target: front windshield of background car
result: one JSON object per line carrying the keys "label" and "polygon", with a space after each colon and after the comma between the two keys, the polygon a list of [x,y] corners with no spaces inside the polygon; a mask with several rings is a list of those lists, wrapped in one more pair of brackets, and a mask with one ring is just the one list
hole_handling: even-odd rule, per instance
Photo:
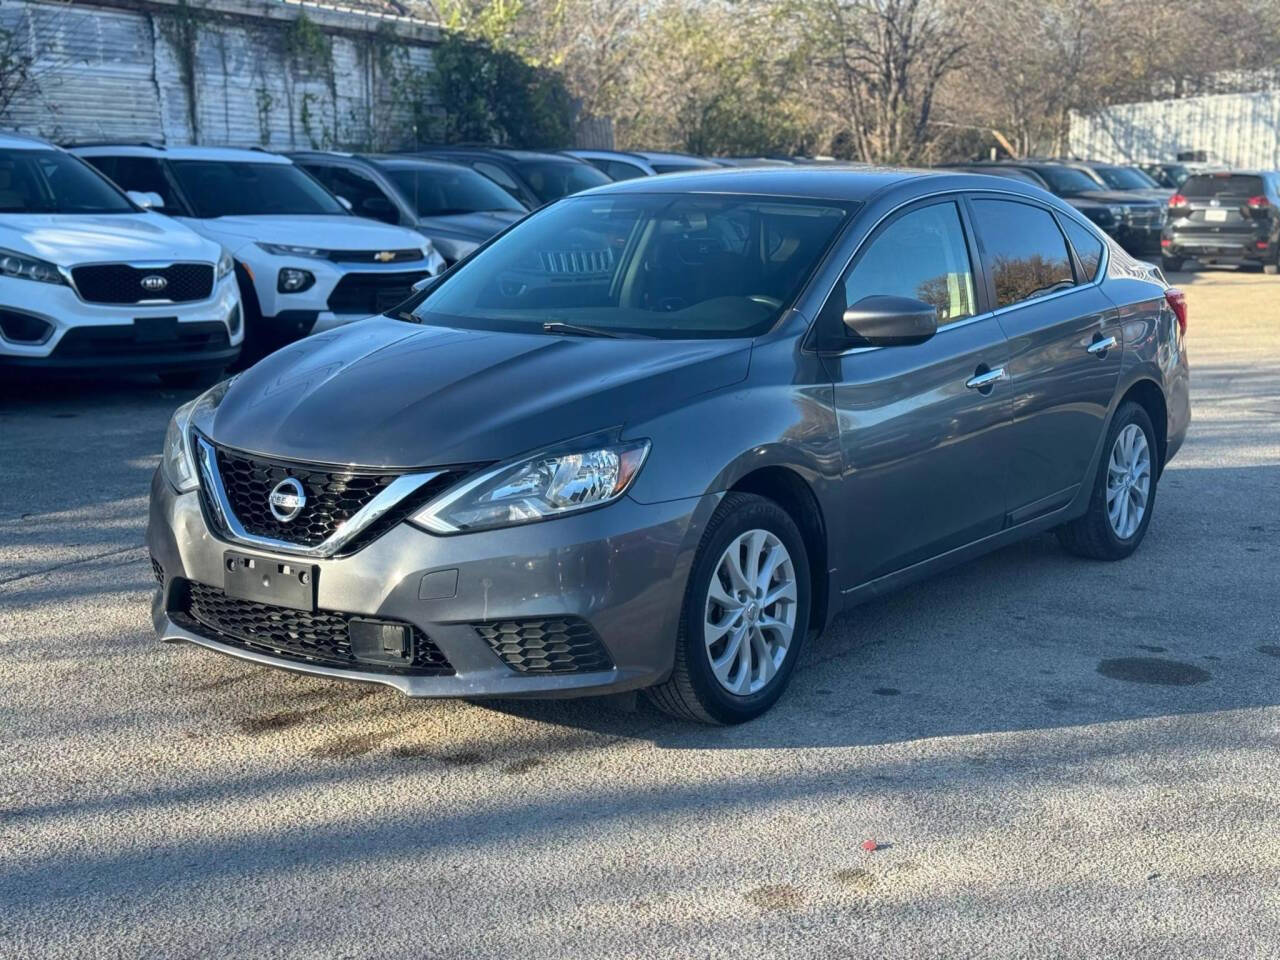
{"label": "front windshield of background car", "polygon": [[1082,192],[1098,190],[1100,186],[1086,174],[1079,170],[1067,167],[1045,166],[1035,168],[1035,172],[1048,183],[1054,193],[1067,196]]}
{"label": "front windshield of background car", "polygon": [[419,166],[394,167],[386,170],[388,176],[420,216],[424,217],[495,211],[527,212],[527,208],[504,189],[486,177],[467,167]]}
{"label": "front windshield of background car", "polygon": [[413,310],[414,319],[436,325],[540,334],[546,322],[584,326],[619,335],[635,335],[669,339],[754,336],[768,329],[795,297],[857,204],[742,196],[629,194],[571,198],[529,217],[446,276]]}
{"label": "front windshield of background car", "polygon": [[107,214],[138,212],[136,207],[110,183],[78,159],[57,150],[0,150],[0,213]]}
{"label": "front windshield of background car", "polygon": [[252,215],[348,215],[346,208],[313,178],[291,163],[206,160],[173,160],[170,166],[197,218]]}
{"label": "front windshield of background car", "polygon": [[589,163],[570,160],[523,160],[516,163],[518,170],[540,202],[545,203],[594,187],[612,182],[611,178]]}
{"label": "front windshield of background car", "polygon": [[1094,168],[1108,187],[1118,190],[1143,190],[1158,187],[1157,183],[1146,174],[1137,168],[1116,166],[1118,167],[1100,167]]}

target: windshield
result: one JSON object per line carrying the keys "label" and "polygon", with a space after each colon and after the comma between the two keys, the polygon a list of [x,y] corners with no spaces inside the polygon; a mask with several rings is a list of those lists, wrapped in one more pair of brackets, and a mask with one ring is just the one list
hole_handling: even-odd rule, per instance
{"label": "windshield", "polygon": [[517,167],[538,200],[544,203],[597,186],[612,182],[608,176],[589,163],[576,161],[533,160],[517,162]]}
{"label": "windshield", "polygon": [[1052,166],[1034,167],[1036,173],[1040,175],[1049,185],[1051,190],[1056,194],[1068,196],[1078,193],[1099,189],[1098,184],[1084,173],[1073,168]]}
{"label": "windshield", "polygon": [[504,211],[526,212],[525,206],[490,179],[468,168],[461,167],[451,168],[439,166],[389,168],[386,173],[410,205],[423,217],[479,212]]}
{"label": "windshield", "polygon": [[250,215],[345,215],[348,211],[315,180],[291,163],[235,161],[177,160],[170,163],[174,173],[197,218]]}
{"label": "windshield", "polygon": [[1094,169],[1108,187],[1118,190],[1143,190],[1158,187],[1157,183],[1139,169],[1132,167],[1096,167]]}
{"label": "windshield", "polygon": [[1265,186],[1261,177],[1248,175],[1211,174],[1190,176],[1184,182],[1179,192],[1188,198],[1196,199],[1226,196],[1246,198],[1265,195]]}
{"label": "windshield", "polygon": [[673,339],[754,336],[769,328],[799,291],[853,208],[826,202],[724,196],[628,194],[570,199],[529,217],[444,278],[413,311],[416,319],[437,325],[538,333],[546,323],[586,326],[614,333]]}
{"label": "windshield", "polygon": [[112,214],[138,212],[136,208],[115,187],[77,158],[57,150],[0,150],[0,213]]}

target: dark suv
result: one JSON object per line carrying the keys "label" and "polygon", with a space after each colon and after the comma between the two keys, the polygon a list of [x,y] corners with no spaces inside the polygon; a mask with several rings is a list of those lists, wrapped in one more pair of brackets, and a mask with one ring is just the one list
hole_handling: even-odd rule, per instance
{"label": "dark suv", "polygon": [[1269,274],[1280,272],[1280,174],[1273,172],[1226,171],[1191,175],[1169,200],[1169,218],[1161,239],[1164,270],[1178,271],[1186,259],[1193,258],[1203,263],[1223,263],[1243,265],[1259,265]]}
{"label": "dark suv", "polygon": [[490,147],[472,147],[455,146],[427,148],[414,152],[418,155],[437,158],[468,166],[492,180],[531,209],[580,191],[612,182],[611,178],[584,160],[560,154]]}

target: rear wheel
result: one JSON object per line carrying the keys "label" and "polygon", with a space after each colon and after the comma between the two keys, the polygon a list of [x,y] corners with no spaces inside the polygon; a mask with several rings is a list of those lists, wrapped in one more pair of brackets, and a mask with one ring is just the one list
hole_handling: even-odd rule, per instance
{"label": "rear wheel", "polygon": [[1079,518],[1059,528],[1057,532],[1060,542],[1070,552],[1095,559],[1116,560],[1129,556],[1143,540],[1151,518],[1158,481],[1158,450],[1154,429],[1146,410],[1137,403],[1127,402],[1118,410],[1110,428],[1087,512]]}
{"label": "rear wheel", "polygon": [[801,532],[788,514],[773,501],[751,494],[726,494],[704,532],[687,585],[676,642],[675,665],[669,680],[647,692],[658,707],[680,718],[715,724],[741,723],[761,715],[775,703],[787,685],[808,627],[811,589],[807,556]]}
{"label": "rear wheel", "polygon": [[1162,269],[1167,272],[1177,272],[1181,270],[1185,261],[1181,258],[1164,256],[1162,258]]}

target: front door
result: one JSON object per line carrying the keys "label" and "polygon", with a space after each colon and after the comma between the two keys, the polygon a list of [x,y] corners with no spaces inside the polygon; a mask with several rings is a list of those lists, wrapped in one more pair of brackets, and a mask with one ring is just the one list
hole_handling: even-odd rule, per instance
{"label": "front door", "polygon": [[1074,259],[1057,217],[1043,206],[1016,200],[976,197],[972,201],[972,217],[998,321],[1009,341],[1008,388],[1013,400],[1013,437],[1009,476],[1009,524],[1016,524],[1066,505],[1089,479],[1089,465],[1102,433],[1120,373],[1122,350],[1117,309],[1094,282],[1101,258],[1101,241],[1089,230],[1069,218],[1062,219],[1078,255]]}
{"label": "front door", "polygon": [[846,571],[845,590],[1000,531],[1006,510],[1005,491],[1012,406],[1001,372],[1009,360],[1007,340],[995,318],[984,314],[970,243],[957,201],[947,200],[907,208],[882,225],[862,247],[822,315],[828,324],[860,299],[874,295],[898,295],[923,300],[938,307],[939,332],[920,345],[851,349],[827,356],[843,450],[843,498],[847,520],[843,543],[833,546],[833,561]]}

